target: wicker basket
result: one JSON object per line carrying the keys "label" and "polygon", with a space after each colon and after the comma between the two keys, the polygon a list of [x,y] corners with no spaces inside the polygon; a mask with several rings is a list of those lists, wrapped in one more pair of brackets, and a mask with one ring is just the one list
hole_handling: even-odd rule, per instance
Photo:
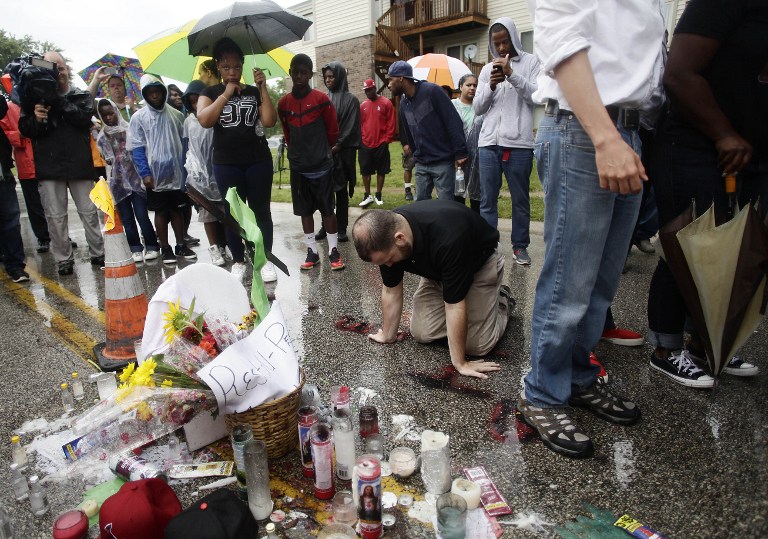
{"label": "wicker basket", "polygon": [[226,415],[225,420],[230,433],[236,424],[247,424],[251,426],[254,438],[261,440],[266,444],[267,452],[270,459],[282,457],[293,449],[298,447],[298,423],[297,414],[300,402],[302,389],[305,383],[305,370],[301,369],[299,386],[292,392],[278,399],[263,404],[244,412]]}

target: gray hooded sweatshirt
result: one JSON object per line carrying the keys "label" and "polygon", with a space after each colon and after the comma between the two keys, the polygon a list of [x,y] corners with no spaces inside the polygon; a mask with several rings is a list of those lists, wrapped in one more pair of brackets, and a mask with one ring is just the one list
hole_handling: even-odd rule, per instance
{"label": "gray hooded sweatshirt", "polygon": [[479,147],[498,145],[505,148],[533,148],[534,143],[533,126],[533,113],[534,103],[531,96],[537,89],[537,78],[540,71],[540,62],[536,56],[523,51],[521,41],[514,22],[509,17],[500,17],[489,28],[489,53],[494,59],[499,57],[492,42],[490,28],[497,23],[504,25],[508,31],[517,56],[511,58],[512,75],[497,85],[495,91],[491,90],[490,81],[492,63],[485,64],[479,76],[478,86],[473,103],[473,107],[476,115],[485,115],[478,143]]}

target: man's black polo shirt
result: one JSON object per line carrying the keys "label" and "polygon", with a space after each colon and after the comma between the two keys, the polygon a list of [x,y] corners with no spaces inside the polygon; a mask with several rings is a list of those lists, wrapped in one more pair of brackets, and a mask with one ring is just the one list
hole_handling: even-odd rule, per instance
{"label": "man's black polo shirt", "polygon": [[388,287],[395,287],[402,281],[404,272],[413,273],[441,283],[443,287],[443,298],[446,303],[458,303],[464,299],[473,282],[474,273],[482,267],[497,247],[500,233],[485,222],[477,213],[456,202],[440,200],[424,200],[392,210],[403,216],[408,222],[413,232],[413,253],[411,257],[390,267],[380,266],[383,284]]}

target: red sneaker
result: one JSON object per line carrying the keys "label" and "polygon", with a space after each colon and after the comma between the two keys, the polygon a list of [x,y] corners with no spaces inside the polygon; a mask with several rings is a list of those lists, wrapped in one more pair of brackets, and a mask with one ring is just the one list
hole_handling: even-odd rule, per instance
{"label": "red sneaker", "polygon": [[331,269],[335,271],[336,270],[340,270],[344,269],[345,265],[338,250],[334,247],[331,252],[330,257],[330,261]]}
{"label": "red sneaker", "polygon": [[607,330],[602,333],[601,340],[617,345],[626,346],[641,346],[644,342],[643,335],[633,331],[617,327],[611,330]]}
{"label": "red sneaker", "polygon": [[606,384],[608,380],[608,376],[607,372],[602,364],[598,359],[594,352],[590,352],[590,356],[589,358],[590,364],[595,366],[599,368],[600,370],[598,374],[598,380]]}
{"label": "red sneaker", "polygon": [[307,256],[305,262],[300,265],[300,270],[309,270],[320,264],[320,259],[318,254],[314,252],[311,248],[307,248]]}

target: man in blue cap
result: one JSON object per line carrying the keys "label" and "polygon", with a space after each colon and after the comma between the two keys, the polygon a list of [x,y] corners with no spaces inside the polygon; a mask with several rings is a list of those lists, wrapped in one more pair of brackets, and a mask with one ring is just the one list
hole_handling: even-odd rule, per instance
{"label": "man in blue cap", "polygon": [[388,73],[389,82],[388,86],[394,96],[402,96],[399,112],[404,148],[413,153],[416,163],[416,200],[430,199],[433,187],[437,190],[438,199],[453,200],[456,169],[464,164],[468,156],[462,121],[445,92],[439,85],[414,79],[412,66],[404,61],[396,61],[390,67]]}

